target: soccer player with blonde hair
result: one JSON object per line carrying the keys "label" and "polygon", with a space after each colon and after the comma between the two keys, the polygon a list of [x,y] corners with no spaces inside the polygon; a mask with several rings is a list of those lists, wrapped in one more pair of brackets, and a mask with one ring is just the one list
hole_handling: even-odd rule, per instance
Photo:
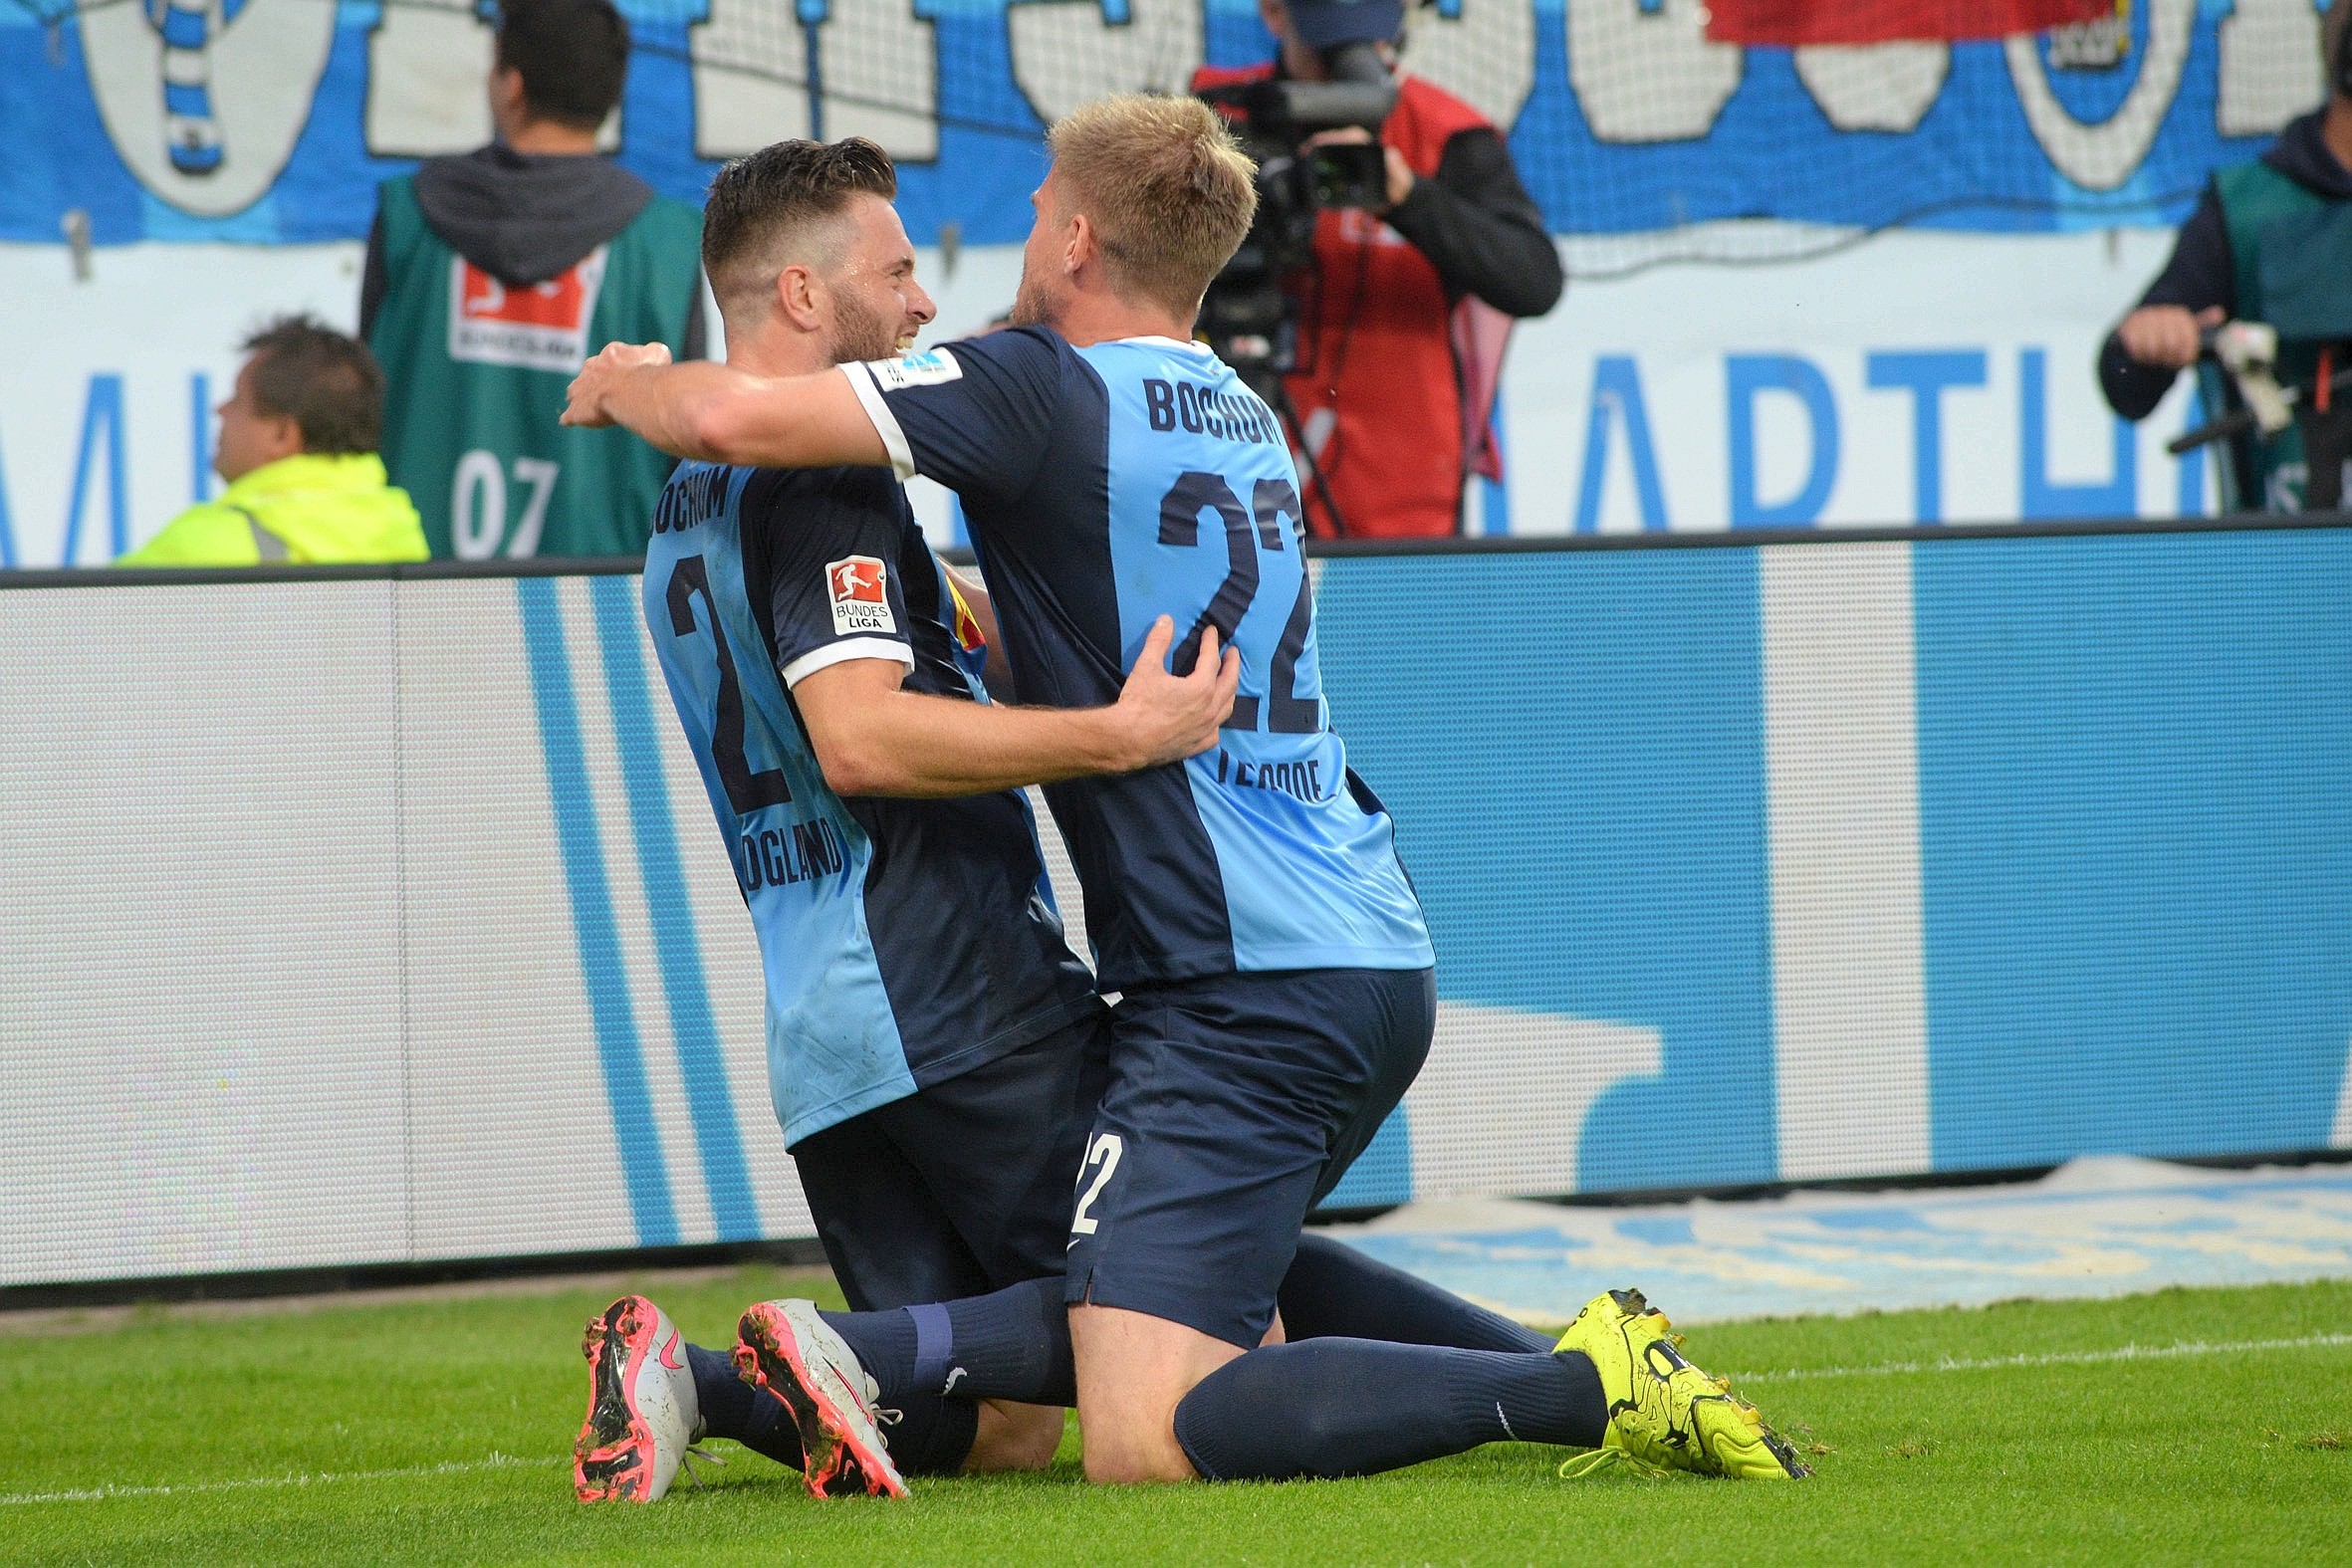
{"label": "soccer player with blonde hair", "polygon": [[[670,478],[652,517],[641,590],[648,633],[733,868],[763,963],[771,1098],[826,1257],[848,1302],[868,1311],[1022,1288],[1058,1316],[1069,1183],[1098,1094],[1106,1015],[1053,909],[1023,785],[1176,760],[1213,746],[1233,696],[1230,670],[1176,682],[1160,657],[1175,628],[1164,621],[1117,702],[1089,710],[1025,708],[988,701],[981,687],[990,610],[931,555],[898,482],[879,465],[774,471],[685,463]],[[897,1489],[906,1474],[1045,1466],[1059,1444],[1068,1395],[1027,1406],[934,1397],[896,1398],[889,1466],[862,1464],[832,1434],[861,1420],[862,1387],[818,1392],[831,1426],[742,1383],[733,1346],[690,1344],[655,1302],[634,1293],[612,1302],[586,1330],[589,1399],[575,1453],[575,1492],[585,1500],[653,1501],[666,1493],[698,1429],[800,1468],[813,1492]],[[877,144],[787,140],[725,165],[710,184],[701,253],[725,321],[727,363],[763,375],[805,373],[900,351],[934,313],[894,206],[896,171]],[[761,1302],[742,1315],[745,1341],[823,1330],[808,1302]],[[868,1423],[856,1433],[868,1455],[881,1442]]]}
{"label": "soccer player with blonde hair", "polygon": [[[1252,167],[1214,112],[1194,100],[1121,96],[1086,106],[1054,126],[1011,330],[914,354],[789,378],[666,364],[659,349],[607,348],[576,380],[567,420],[621,423],[681,457],[782,467],[884,462],[960,492],[1007,643],[1021,702],[1091,707],[1115,691],[1158,615],[1185,629],[1169,657],[1180,674],[1210,636],[1241,653],[1240,693],[1214,750],[1183,762],[1047,788],[1083,885],[1101,988],[1117,992],[1109,1079],[1076,1172],[1063,1290],[1088,1477],[1112,1481],[1361,1474],[1508,1439],[1629,1451],[1656,1463],[1720,1474],[1789,1476],[1804,1468],[1752,1410],[1687,1363],[1637,1291],[1596,1296],[1557,1348],[1414,1280],[1341,1270],[1345,1287],[1290,1279],[1304,1219],[1369,1143],[1422,1064],[1435,1026],[1434,954],[1385,809],[1349,768],[1322,696],[1295,470],[1272,411],[1190,334],[1206,286],[1246,236],[1256,206]],[[761,1366],[764,1377],[850,1357],[884,1402],[948,1375],[964,1394],[1046,1403],[996,1370],[1050,1326],[985,1296],[953,1306],[851,1315]]]}

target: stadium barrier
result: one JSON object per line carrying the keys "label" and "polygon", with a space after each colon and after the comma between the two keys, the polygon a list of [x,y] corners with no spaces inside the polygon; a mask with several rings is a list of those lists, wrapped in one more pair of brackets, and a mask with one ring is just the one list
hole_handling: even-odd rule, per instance
{"label": "stadium barrier", "polygon": [[[1357,766],[1392,806],[1440,951],[1440,1040],[1407,1103],[1332,1200],[1349,1206],[1448,1196],[1689,1188],[2023,1166],[2095,1151],[2218,1157],[2352,1143],[2352,519],[2318,522],[1665,537],[1325,553],[1318,569],[1324,685]],[[635,576],[525,568],[0,574],[0,1286],[636,1248],[811,1233],[767,1101],[760,982],[750,933],[642,633]]]}

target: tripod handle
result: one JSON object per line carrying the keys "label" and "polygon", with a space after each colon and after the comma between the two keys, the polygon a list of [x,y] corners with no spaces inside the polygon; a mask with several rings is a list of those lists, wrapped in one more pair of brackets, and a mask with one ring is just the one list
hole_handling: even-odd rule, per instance
{"label": "tripod handle", "polygon": [[[2187,431],[2166,444],[2166,453],[2177,456],[2198,447],[2230,439],[2256,428],[2256,417],[2250,409],[2241,407],[2206,424]],[[2330,394],[2352,388],[2352,366],[2333,373],[2326,382]],[[2314,388],[2298,385],[2286,389],[2289,400],[2298,403],[2304,402]]]}
{"label": "tripod handle", "polygon": [[2249,410],[2240,408],[2226,414],[2221,418],[2186,431],[2166,444],[2167,455],[2178,456],[2203,446],[2233,439],[2255,428],[2257,421]]}

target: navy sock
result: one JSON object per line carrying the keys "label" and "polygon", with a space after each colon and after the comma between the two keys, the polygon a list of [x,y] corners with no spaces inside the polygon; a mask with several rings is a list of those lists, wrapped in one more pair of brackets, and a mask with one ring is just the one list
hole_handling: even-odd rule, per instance
{"label": "navy sock", "polygon": [[[740,1381],[730,1355],[690,1344],[686,1351],[707,1436],[733,1440],[792,1468],[803,1469],[805,1458],[798,1429],[788,1406]],[[973,1444],[977,1430],[978,1406],[967,1402],[915,1398],[899,1408],[901,1419],[883,1430],[893,1459],[903,1473],[934,1475],[959,1473]]]}
{"label": "navy sock", "polygon": [[1607,1407],[1596,1373],[1585,1356],[1492,1352],[1339,1338],[1318,1338],[1252,1351],[1229,1362],[1197,1385],[1176,1408],[1175,1435],[1197,1470],[1209,1479],[1281,1479],[1368,1474],[1466,1451],[1489,1441],[1516,1441],[1597,1448],[1607,1427]]}
{"label": "navy sock", "polygon": [[731,1354],[689,1344],[685,1347],[707,1436],[732,1440],[798,1471],[806,1461],[798,1428],[785,1404],[748,1386],[739,1379]]}
{"label": "navy sock", "polygon": [[1505,1352],[1550,1351],[1552,1339],[1339,1242],[1309,1232],[1301,1233],[1295,1257],[1279,1290],[1279,1302],[1287,1338],[1294,1340],[1332,1336]]}
{"label": "navy sock", "polygon": [[1027,1281],[986,1295],[947,1303],[869,1312],[823,1312],[820,1314],[849,1345],[881,1388],[880,1405],[904,1407],[921,1398],[994,1399],[1061,1407],[1075,1402],[1074,1374],[1061,1277]]}
{"label": "navy sock", "polygon": [[880,1386],[879,1404],[892,1405],[912,1393],[916,1337],[915,1323],[906,1308],[890,1308],[864,1312],[820,1310],[819,1316],[848,1344],[866,1371]]}
{"label": "navy sock", "polygon": [[914,1398],[894,1407],[883,1401],[884,1408],[898,1410],[900,1419],[881,1428],[892,1461],[904,1475],[953,1475],[960,1472],[976,1438],[980,1406],[962,1399]]}

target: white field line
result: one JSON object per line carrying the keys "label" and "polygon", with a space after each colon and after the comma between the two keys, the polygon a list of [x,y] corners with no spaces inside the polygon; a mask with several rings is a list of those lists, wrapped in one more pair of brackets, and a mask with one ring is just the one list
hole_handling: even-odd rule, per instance
{"label": "white field line", "polygon": [[201,1494],[250,1489],[300,1487],[348,1481],[416,1478],[513,1468],[541,1467],[567,1462],[567,1456],[520,1457],[496,1454],[485,1458],[372,1470],[342,1472],[305,1472],[215,1481],[138,1485],[104,1484],[94,1487],[32,1493],[0,1494],[0,1506]]}
{"label": "white field line", "polygon": [[2326,1333],[2289,1338],[2212,1342],[2181,1341],[2166,1345],[2130,1345],[2100,1350],[2016,1354],[2005,1357],[1887,1363],[1848,1367],[1802,1368],[1731,1374],[1739,1382],[1900,1375],[2073,1365],[2085,1365],[2219,1355],[2352,1346],[2352,1333]]}

